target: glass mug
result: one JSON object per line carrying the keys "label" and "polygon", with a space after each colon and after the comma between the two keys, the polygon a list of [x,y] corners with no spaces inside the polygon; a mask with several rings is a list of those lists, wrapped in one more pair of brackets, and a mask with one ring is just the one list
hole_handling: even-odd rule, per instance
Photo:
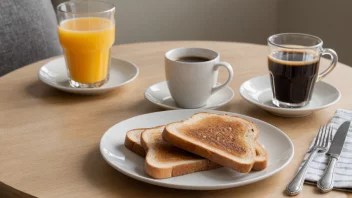
{"label": "glass mug", "polygon": [[[283,33],[270,36],[268,39],[269,52],[268,59],[268,67],[270,75],[271,85],[273,96],[272,101],[275,106],[287,108],[297,108],[305,106],[310,103],[315,83],[321,80],[334,69],[338,61],[338,57],[335,51],[331,49],[326,49],[322,48],[323,42],[320,38],[312,35],[295,33]],[[324,55],[328,55],[331,57],[332,61],[330,65],[326,70],[319,74],[319,69],[320,57]]]}
{"label": "glass mug", "polygon": [[97,1],[85,0],[74,0],[72,1],[65,2],[57,6],[58,28],[59,39],[63,50],[71,86],[74,87],[89,88],[98,87],[106,83],[109,79],[110,59],[110,49],[115,40],[115,23],[114,19],[115,7],[111,4]]}

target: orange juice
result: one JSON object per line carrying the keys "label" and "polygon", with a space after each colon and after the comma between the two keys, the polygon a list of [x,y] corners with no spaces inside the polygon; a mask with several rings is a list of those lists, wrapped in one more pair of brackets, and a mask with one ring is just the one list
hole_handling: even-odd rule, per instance
{"label": "orange juice", "polygon": [[100,82],[106,79],[109,71],[110,57],[110,49],[114,42],[115,38],[115,25],[110,20],[102,18],[92,17],[86,17],[82,18],[75,18],[62,21],[58,29],[61,46],[63,47],[66,62],[70,77],[73,80],[80,83],[88,84]]}

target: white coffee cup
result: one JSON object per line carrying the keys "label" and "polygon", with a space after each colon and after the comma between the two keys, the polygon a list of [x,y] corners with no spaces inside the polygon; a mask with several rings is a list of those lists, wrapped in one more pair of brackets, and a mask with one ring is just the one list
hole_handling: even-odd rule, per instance
{"label": "white coffee cup", "polygon": [[[232,66],[228,63],[219,61],[220,57],[219,53],[212,50],[200,48],[178,48],[168,51],[165,55],[165,71],[168,87],[173,98],[178,106],[184,108],[200,108],[204,106],[211,95],[223,88],[233,79],[233,71]],[[218,68],[222,66],[228,70],[228,78],[226,82],[220,85],[216,85],[218,76]],[[179,59],[186,57],[199,57],[209,59],[208,61],[192,62],[179,61]]]}

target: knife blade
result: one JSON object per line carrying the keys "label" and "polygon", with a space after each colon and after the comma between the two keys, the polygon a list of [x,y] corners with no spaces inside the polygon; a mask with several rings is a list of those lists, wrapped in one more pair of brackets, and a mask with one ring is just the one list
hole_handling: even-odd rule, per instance
{"label": "knife blade", "polygon": [[323,192],[328,192],[332,190],[333,186],[333,176],[335,167],[343,148],[344,143],[350,126],[350,121],[345,121],[338,129],[335,134],[333,140],[329,149],[327,153],[326,154],[329,158],[329,162],[325,171],[323,175],[319,181],[317,183],[317,187]]}
{"label": "knife blade", "polygon": [[339,157],[339,155],[340,155],[346,138],[350,124],[350,121],[346,121],[338,128],[337,132],[336,132],[330,147],[327,153],[326,153],[327,155]]}

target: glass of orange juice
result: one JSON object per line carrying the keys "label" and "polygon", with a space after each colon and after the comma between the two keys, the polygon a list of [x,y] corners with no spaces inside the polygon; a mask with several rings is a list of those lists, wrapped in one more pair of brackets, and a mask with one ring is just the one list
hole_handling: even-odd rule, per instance
{"label": "glass of orange juice", "polygon": [[114,5],[98,1],[86,0],[73,0],[59,4],[57,8],[58,26],[58,32],[61,46],[62,46],[67,67],[71,87],[90,88],[99,87],[106,83],[109,78],[110,56],[110,50],[115,40],[115,18],[114,20],[115,9]]}

